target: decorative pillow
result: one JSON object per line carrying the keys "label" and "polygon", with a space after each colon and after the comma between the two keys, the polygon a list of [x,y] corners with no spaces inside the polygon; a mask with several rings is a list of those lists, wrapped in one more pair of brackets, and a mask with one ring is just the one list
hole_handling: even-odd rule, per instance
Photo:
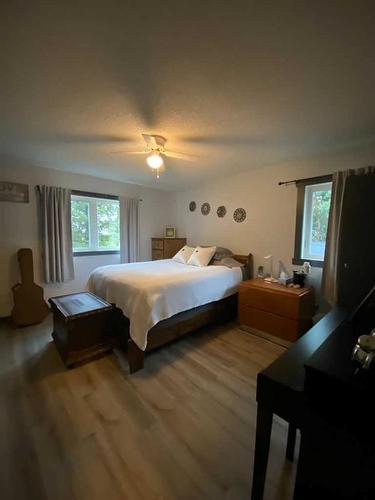
{"label": "decorative pillow", "polygon": [[184,247],[180,249],[178,253],[174,255],[172,259],[178,262],[182,263],[187,264],[189,260],[195,249],[194,247],[190,247],[186,244]]}
{"label": "decorative pillow", "polygon": [[[216,249],[216,251],[210,263],[208,264],[215,264],[213,263],[217,260],[220,260],[226,257],[231,257],[233,254],[234,253],[230,250],[226,248],[217,246]],[[211,247],[203,245],[201,245],[201,248],[211,248]]]}
{"label": "decorative pillow", "polygon": [[216,251],[216,247],[203,247],[197,246],[188,261],[187,264],[192,265],[200,267],[204,267],[208,265],[214,255]]}
{"label": "decorative pillow", "polygon": [[216,251],[214,255],[214,260],[221,260],[226,257],[231,257],[233,254],[234,253],[230,250],[226,248],[222,247],[216,247]]}

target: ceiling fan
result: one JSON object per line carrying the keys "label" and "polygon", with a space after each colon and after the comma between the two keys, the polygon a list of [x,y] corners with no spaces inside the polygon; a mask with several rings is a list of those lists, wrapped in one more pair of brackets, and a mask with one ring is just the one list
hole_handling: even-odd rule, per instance
{"label": "ceiling fan", "polygon": [[145,150],[139,151],[132,151],[124,150],[111,152],[114,154],[121,153],[140,155],[138,154],[147,154],[146,162],[150,168],[156,170],[156,175],[159,179],[159,173],[164,170],[163,155],[167,157],[180,159],[189,161],[193,161],[197,158],[196,156],[170,150],[165,148],[167,140],[165,137],[154,134],[141,134],[146,144]]}

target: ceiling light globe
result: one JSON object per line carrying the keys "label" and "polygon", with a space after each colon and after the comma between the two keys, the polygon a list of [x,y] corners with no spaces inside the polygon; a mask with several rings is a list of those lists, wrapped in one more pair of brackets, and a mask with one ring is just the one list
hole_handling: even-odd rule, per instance
{"label": "ceiling light globe", "polygon": [[148,166],[153,169],[156,169],[160,168],[163,164],[163,160],[162,158],[159,154],[155,153],[154,153],[149,156],[148,156],[146,161],[147,161]]}

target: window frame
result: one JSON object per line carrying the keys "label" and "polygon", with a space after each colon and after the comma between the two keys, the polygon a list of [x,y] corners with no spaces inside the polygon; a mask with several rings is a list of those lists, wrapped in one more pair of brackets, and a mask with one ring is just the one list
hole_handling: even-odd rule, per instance
{"label": "window frame", "polygon": [[[110,195],[90,192],[73,190],[71,192],[71,202],[72,200],[72,196],[79,197],[93,198],[113,200],[119,201],[119,197],[114,195]],[[74,251],[73,249],[73,256],[76,257],[84,256],[107,255],[116,255],[120,254],[120,250],[90,250]],[[96,226],[96,213],[94,218],[91,217],[91,211],[90,213],[90,224],[91,224],[93,220],[94,226]],[[93,227],[90,225],[90,238],[91,240],[91,227]],[[89,209],[91,210],[91,204]],[[96,235],[96,229],[95,231]]]}
{"label": "window frame", "polygon": [[305,190],[306,186],[311,186],[328,183],[332,182],[332,174],[323,176],[297,181],[297,202],[296,213],[295,236],[294,256],[291,262],[295,265],[301,265],[305,262],[309,262],[312,267],[322,268],[324,265],[324,260],[319,260],[304,258],[302,256],[302,241],[304,234],[304,227],[305,201]]}

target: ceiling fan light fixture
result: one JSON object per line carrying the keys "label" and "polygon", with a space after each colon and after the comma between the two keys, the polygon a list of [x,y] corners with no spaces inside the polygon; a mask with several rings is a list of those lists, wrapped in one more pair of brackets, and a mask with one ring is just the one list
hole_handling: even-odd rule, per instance
{"label": "ceiling fan light fixture", "polygon": [[149,167],[153,169],[159,169],[163,164],[163,160],[159,153],[154,152],[149,156],[148,156],[146,160]]}

